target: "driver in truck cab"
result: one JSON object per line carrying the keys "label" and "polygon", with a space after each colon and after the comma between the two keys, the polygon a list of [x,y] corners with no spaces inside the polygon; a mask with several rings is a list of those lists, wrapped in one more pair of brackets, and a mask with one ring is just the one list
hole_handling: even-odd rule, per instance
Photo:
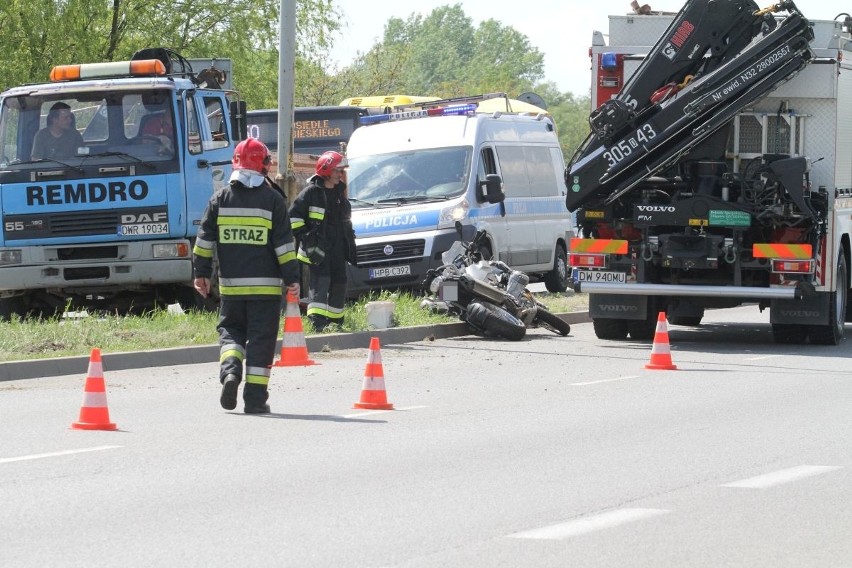
{"label": "driver in truck cab", "polygon": [[79,147],[84,145],[83,138],[75,128],[75,121],[69,105],[63,102],[57,102],[51,106],[46,119],[46,127],[37,132],[34,138],[31,156],[32,160],[45,159],[56,159],[67,158],[75,155]]}

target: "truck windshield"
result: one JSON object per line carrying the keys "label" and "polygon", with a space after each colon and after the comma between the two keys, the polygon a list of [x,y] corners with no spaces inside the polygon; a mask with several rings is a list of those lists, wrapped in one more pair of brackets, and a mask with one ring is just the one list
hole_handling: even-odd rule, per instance
{"label": "truck windshield", "polygon": [[11,96],[4,99],[0,108],[0,139],[2,146],[0,165],[8,171],[29,168],[43,161],[77,166],[84,162],[91,163],[95,157],[101,157],[97,163],[112,162],[126,163],[129,159],[147,163],[176,159],[175,121],[169,89],[109,92],[83,92]]}
{"label": "truck windshield", "polygon": [[472,151],[471,147],[450,147],[403,152],[362,156],[349,159],[348,184],[348,193],[354,208],[367,207],[366,203],[392,204],[436,200],[442,200],[462,194],[467,186]]}

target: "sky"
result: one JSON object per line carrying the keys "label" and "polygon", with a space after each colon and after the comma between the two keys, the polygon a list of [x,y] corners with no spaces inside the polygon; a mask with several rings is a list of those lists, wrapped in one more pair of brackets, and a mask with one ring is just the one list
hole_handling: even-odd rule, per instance
{"label": "sky", "polygon": [[[520,10],[518,0],[418,0],[414,2],[384,2],[367,7],[363,0],[332,0],[333,5],[344,14],[341,31],[334,41],[334,59],[342,66],[349,65],[358,52],[365,53],[383,36],[384,25],[391,16],[405,20],[413,13],[428,15],[434,8],[459,3],[476,28],[482,20],[493,19],[526,35],[531,45],[544,54],[545,69],[544,80],[555,83],[561,91],[568,91],[578,95],[588,95],[590,76],[588,51],[594,30],[608,33],[608,15],[622,15],[633,13],[629,0],[536,0]],[[852,3],[848,0],[799,0],[795,3],[804,16],[812,20],[833,20],[839,13],[852,12]],[[681,0],[640,0],[640,5],[649,4],[653,11],[678,12],[685,2]],[[774,0],[755,0],[761,8],[773,4]],[[353,97],[391,93],[353,93]],[[394,93],[399,94],[420,95],[424,93]]]}

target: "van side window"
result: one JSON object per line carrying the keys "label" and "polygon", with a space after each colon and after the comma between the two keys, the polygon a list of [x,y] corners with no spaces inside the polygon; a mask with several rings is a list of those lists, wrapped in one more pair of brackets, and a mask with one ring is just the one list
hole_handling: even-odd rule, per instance
{"label": "van side window", "polygon": [[552,154],[557,149],[545,147],[525,147],[525,159],[532,197],[552,197],[559,194],[554,191],[564,186],[564,181],[560,179],[560,175],[554,167],[558,160],[553,159]]}
{"label": "van side window", "polygon": [[485,181],[488,174],[497,174],[496,161],[493,148],[485,147],[480,151],[480,160],[478,161],[477,180],[477,199],[481,202],[485,201],[484,196],[484,191],[482,185]]}
{"label": "van side window", "polygon": [[526,164],[526,150],[535,148],[527,148],[519,146],[499,146],[497,149],[501,173],[504,185],[504,191],[507,198],[522,198],[531,196],[530,181]]}
{"label": "van side window", "polygon": [[484,181],[485,175],[498,173],[497,171],[495,158],[493,148],[487,147],[482,149],[481,154],[481,159],[479,165],[479,172],[481,181]]}
{"label": "van side window", "polygon": [[500,168],[507,197],[551,197],[556,196],[555,189],[561,187],[561,182],[554,166],[557,162],[552,154],[552,148],[541,146],[499,146],[497,152],[500,162]]}

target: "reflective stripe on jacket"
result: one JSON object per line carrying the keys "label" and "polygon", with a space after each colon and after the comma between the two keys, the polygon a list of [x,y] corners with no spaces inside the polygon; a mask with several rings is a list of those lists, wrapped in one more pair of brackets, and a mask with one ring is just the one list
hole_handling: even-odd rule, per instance
{"label": "reflective stripe on jacket", "polygon": [[220,294],[224,297],[238,297],[243,299],[264,298],[282,295],[282,279],[286,286],[299,280],[299,269],[296,261],[295,244],[284,198],[266,183],[255,188],[249,188],[238,182],[232,182],[229,187],[221,190],[212,196],[203,215],[193,250],[196,277],[208,277],[212,275],[214,251],[218,260]]}

